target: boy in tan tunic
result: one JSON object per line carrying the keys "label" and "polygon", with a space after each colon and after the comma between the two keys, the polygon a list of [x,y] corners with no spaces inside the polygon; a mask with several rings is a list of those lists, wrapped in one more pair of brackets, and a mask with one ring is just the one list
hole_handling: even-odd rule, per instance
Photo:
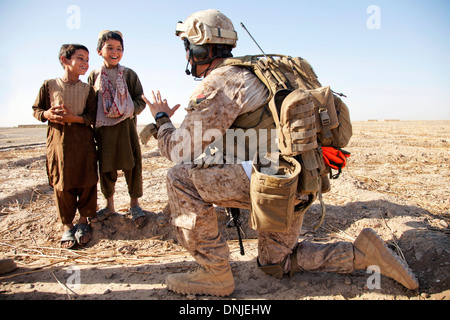
{"label": "boy in tan tunic", "polygon": [[[46,80],[41,87],[33,108],[34,117],[43,122],[48,121],[47,136],[47,168],[49,183],[54,189],[57,210],[64,227],[64,231],[61,241],[62,248],[73,248],[75,244],[86,245],[91,237],[91,229],[88,222],[88,218],[94,218],[97,204],[97,164],[93,125],[95,121],[96,109],[95,92],[91,86],[79,80],[79,76],[84,75],[89,67],[89,51],[85,46],[73,44],[62,45],[60,52],[60,62],[64,69],[64,74],[61,78]],[[73,222],[77,209],[80,215],[78,222],[75,226]]]}

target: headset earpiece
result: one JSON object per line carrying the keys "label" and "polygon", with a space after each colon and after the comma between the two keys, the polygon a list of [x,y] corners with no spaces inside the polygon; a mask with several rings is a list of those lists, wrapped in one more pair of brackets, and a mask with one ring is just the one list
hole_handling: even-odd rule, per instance
{"label": "headset earpiece", "polygon": [[[209,70],[213,61],[217,58],[223,58],[232,57],[231,50],[232,50],[231,46],[225,45],[199,45],[191,44],[187,38],[185,38],[184,41],[185,50],[188,51],[189,56],[185,71],[187,75],[192,75],[195,77],[201,77],[201,75],[197,75],[197,66],[209,64],[210,65],[203,73]],[[191,64],[191,70],[188,69],[189,64]]]}
{"label": "headset earpiece", "polygon": [[208,45],[201,45],[201,46],[193,44],[190,44],[189,50],[191,51],[192,55],[192,57],[196,59],[201,61],[207,59],[209,55],[210,50]]}

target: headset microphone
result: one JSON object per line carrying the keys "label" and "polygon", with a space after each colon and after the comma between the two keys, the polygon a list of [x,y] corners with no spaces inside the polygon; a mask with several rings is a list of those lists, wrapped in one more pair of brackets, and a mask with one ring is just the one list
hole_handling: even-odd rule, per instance
{"label": "headset microphone", "polygon": [[188,68],[189,64],[189,60],[188,60],[185,71],[186,75],[190,76],[191,74],[191,72]]}

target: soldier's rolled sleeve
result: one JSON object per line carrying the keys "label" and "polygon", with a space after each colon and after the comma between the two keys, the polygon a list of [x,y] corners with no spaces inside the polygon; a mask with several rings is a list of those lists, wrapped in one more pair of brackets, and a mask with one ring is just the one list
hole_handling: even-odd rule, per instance
{"label": "soldier's rolled sleeve", "polygon": [[[175,127],[170,120],[168,122],[162,123],[159,127],[157,136],[158,142],[158,146],[160,151],[163,156],[172,161],[171,154],[171,144],[169,143],[172,137],[172,133],[177,129]],[[158,128],[158,123],[157,126]]]}

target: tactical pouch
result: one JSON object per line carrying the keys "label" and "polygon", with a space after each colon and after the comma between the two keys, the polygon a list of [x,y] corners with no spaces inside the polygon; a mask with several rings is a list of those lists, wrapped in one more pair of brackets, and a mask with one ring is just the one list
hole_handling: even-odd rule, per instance
{"label": "tactical pouch", "polygon": [[334,97],[329,86],[326,87],[322,87],[312,90],[307,91],[312,95],[314,103],[316,119],[316,129],[318,136],[318,138],[322,145],[331,145],[333,137],[332,134],[332,129],[338,128],[339,124],[334,101]]}
{"label": "tactical pouch", "polygon": [[313,98],[309,93],[302,89],[298,89],[293,91],[285,90],[279,90],[269,104],[272,114],[277,116],[276,123],[278,122],[277,128],[279,136],[279,148],[282,154],[290,156],[294,156],[300,153],[317,148],[316,121]]}
{"label": "tactical pouch", "polygon": [[279,149],[282,154],[295,157],[301,165],[301,171],[298,184],[298,192],[302,194],[312,194],[317,193],[323,184],[321,180],[325,169],[322,152],[317,142],[317,134],[332,140],[332,134],[330,130],[337,127],[338,125],[333,96],[329,87],[325,87],[314,90],[308,90],[298,89],[293,91],[284,89],[277,92],[269,104],[272,114],[276,116],[275,121],[279,124],[277,127],[279,139]]}
{"label": "tactical pouch", "polygon": [[333,141],[331,145],[335,147],[339,147],[342,148],[347,146],[352,136],[352,125],[349,110],[346,104],[338,97],[334,95],[334,100],[339,122],[339,126],[331,130],[333,137]]}
{"label": "tactical pouch", "polygon": [[291,225],[294,214],[295,202],[295,196],[297,189],[298,177],[301,170],[301,165],[294,158],[282,155],[277,155],[278,159],[278,163],[272,162],[263,166],[260,161],[257,154],[253,164],[253,169],[251,177],[250,186],[251,209],[249,223],[250,227],[258,231],[270,231],[285,232]]}
{"label": "tactical pouch", "polygon": [[298,160],[302,167],[300,174],[298,186],[298,192],[301,194],[310,194],[318,192],[320,187],[319,177],[320,167],[320,161],[317,149],[313,150],[310,150],[300,155],[295,157]]}

